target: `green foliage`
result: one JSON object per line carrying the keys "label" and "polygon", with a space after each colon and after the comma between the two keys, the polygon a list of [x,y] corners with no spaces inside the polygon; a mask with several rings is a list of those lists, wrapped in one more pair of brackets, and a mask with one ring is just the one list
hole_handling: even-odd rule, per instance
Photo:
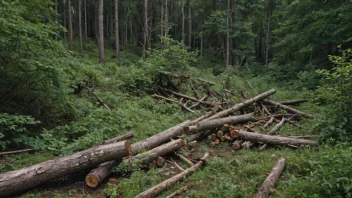
{"label": "green foliage", "polygon": [[326,139],[331,138],[342,141],[347,141],[351,140],[352,136],[352,112],[351,108],[352,104],[352,63],[350,59],[352,56],[352,49],[342,51],[342,56],[331,56],[329,57],[334,66],[333,70],[317,70],[318,73],[323,76],[322,85],[318,87],[315,93],[315,101],[321,104],[328,105],[332,109],[328,112],[327,117],[325,122],[321,124],[322,133]]}

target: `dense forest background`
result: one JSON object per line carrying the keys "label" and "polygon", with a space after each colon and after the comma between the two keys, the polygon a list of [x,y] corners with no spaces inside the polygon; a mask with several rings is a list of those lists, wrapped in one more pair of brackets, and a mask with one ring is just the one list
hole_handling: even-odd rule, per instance
{"label": "dense forest background", "polygon": [[[181,111],[177,105],[155,101],[151,96],[159,86],[165,85],[163,79],[170,74],[189,74],[221,83],[225,81],[235,90],[244,90],[251,96],[273,87],[281,91],[278,98],[303,97],[311,102],[302,108],[317,116],[313,121],[307,122],[305,128],[299,130],[309,131],[320,136],[321,147],[313,152],[308,150],[297,151],[297,156],[292,158],[292,166],[285,182],[279,187],[280,191],[276,196],[291,197],[301,196],[306,197],[350,197],[352,186],[351,156],[352,124],[352,21],[352,2],[348,0],[325,1],[311,0],[149,0],[0,0],[0,149],[6,151],[33,147],[39,154],[15,158],[14,163],[0,163],[1,172],[15,169],[56,156],[82,150],[125,131],[134,130],[138,132],[137,139],[141,139],[192,116]],[[126,180],[116,187],[107,188],[111,196],[125,188],[131,183]],[[220,183],[218,188],[206,195],[214,195],[226,188],[235,191],[239,188]],[[247,196],[257,186],[253,185],[241,191]],[[99,96],[112,110],[108,110],[95,99]],[[138,188],[119,196],[131,197]],[[247,86],[248,79],[255,86],[254,90]],[[136,172],[131,181],[140,177],[142,173]],[[305,155],[315,156],[314,160],[305,159]],[[213,167],[226,162],[216,161]],[[140,187],[149,183],[147,178]],[[247,172],[242,177],[252,174]]]}

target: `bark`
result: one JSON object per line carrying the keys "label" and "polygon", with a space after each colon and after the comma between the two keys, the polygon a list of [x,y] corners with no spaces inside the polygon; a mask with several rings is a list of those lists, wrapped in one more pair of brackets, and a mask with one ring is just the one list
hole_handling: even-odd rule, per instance
{"label": "bark", "polygon": [[111,110],[111,108],[107,105],[106,105],[102,99],[97,96],[95,92],[92,93],[95,98],[97,99],[100,104],[104,106],[107,110]]}
{"label": "bark", "polygon": [[275,118],[273,117],[271,117],[269,121],[265,123],[264,128],[266,128],[271,124],[272,124]]}
{"label": "bark", "polygon": [[128,133],[118,136],[109,140],[106,140],[101,143],[104,144],[109,144],[117,142],[126,140],[130,139],[134,137],[134,133],[132,132],[128,132]]}
{"label": "bark", "polygon": [[200,94],[198,92],[195,87],[194,87],[192,83],[190,83],[190,85],[192,89],[194,92],[196,98],[199,99],[201,98]]}
{"label": "bark", "polygon": [[280,129],[285,123],[286,119],[285,118],[281,118],[283,119],[279,122],[281,123],[279,123],[274,127],[266,134],[270,135],[274,135],[276,131]]}
{"label": "bark", "polygon": [[206,80],[199,78],[197,78],[197,80],[203,82],[207,83],[211,85],[216,85],[216,83],[211,81]]}
{"label": "bark", "polygon": [[7,155],[17,154],[22,153],[34,151],[34,149],[25,149],[21,150],[12,151],[4,152],[0,152],[0,156]]}
{"label": "bark", "polygon": [[153,97],[166,100],[167,101],[173,102],[178,104],[184,109],[185,109],[190,112],[193,113],[198,116],[198,114],[189,108],[185,105],[180,102],[174,100],[158,95],[154,94]]}
{"label": "bark", "polygon": [[72,20],[71,5],[71,0],[68,0],[68,13],[69,17],[68,15],[69,19],[69,37],[70,35],[69,40],[69,49],[72,50],[73,50],[73,31]]}
{"label": "bark", "polygon": [[118,5],[119,1],[118,0],[114,0],[114,11],[115,27],[115,40],[116,56],[116,60],[119,61],[120,59],[120,49],[119,32],[119,26],[118,9]]}
{"label": "bark", "polygon": [[99,0],[98,13],[98,19],[99,43],[99,63],[104,63],[105,61],[104,43],[104,35],[103,12],[103,4],[104,0]]}
{"label": "bark", "polygon": [[225,124],[235,124],[244,122],[249,121],[252,119],[253,119],[254,114],[252,113],[248,114],[223,118],[211,120],[207,120],[199,122],[196,126],[196,128],[192,126],[193,127],[185,127],[184,130],[185,133],[194,133],[203,131],[217,128],[221,127]]}
{"label": "bark", "polygon": [[[58,0],[55,0],[55,20],[58,24],[59,23],[58,20]],[[56,34],[55,38],[56,42],[58,40],[58,36]]]}
{"label": "bark", "polygon": [[227,28],[226,49],[226,71],[230,70],[229,69],[230,61],[230,29],[229,25],[230,13],[230,0],[228,0],[228,4],[227,17]]}
{"label": "bark", "polygon": [[215,111],[211,111],[209,112],[208,112],[202,116],[194,120],[193,120],[191,125],[195,125],[199,122],[211,116],[215,113]]}
{"label": "bark", "polygon": [[60,177],[90,168],[94,167],[104,162],[122,158],[123,157],[128,156],[131,152],[131,145],[126,141],[116,143],[107,145],[97,146],[90,149],[73,154],[69,156],[59,158],[54,160],[50,160],[42,163],[18,170],[12,171],[6,173],[0,174],[0,196],[6,196],[21,192],[39,185],[48,181],[52,179]]}
{"label": "bark", "polygon": [[294,100],[282,101],[278,102],[284,105],[299,105],[299,104],[307,102],[307,100],[305,99],[296,99],[298,100]]}
{"label": "bark", "polygon": [[187,0],[188,14],[188,44],[189,48],[192,48],[191,44],[192,40],[192,27],[191,12],[192,14],[191,9],[191,5],[190,0]]}
{"label": "bark", "polygon": [[182,172],[169,179],[168,179],[161,183],[141,193],[134,198],[150,198],[155,197],[169,187],[175,184],[186,176],[193,173],[199,169],[205,162],[209,155],[209,153],[205,153],[204,155],[198,163]]}
{"label": "bark", "polygon": [[85,18],[84,16],[85,20],[84,24],[85,22],[85,41],[87,44],[88,40],[88,31],[87,16],[87,0],[84,0],[84,12]]}
{"label": "bark", "polygon": [[169,28],[169,13],[168,4],[168,0],[165,0],[165,35],[163,36],[167,37],[168,36]]}
{"label": "bark", "polygon": [[236,111],[248,106],[271,95],[275,93],[276,92],[275,89],[272,89],[257,96],[247,100],[242,103],[237,104],[231,108],[220,112],[204,120],[210,120],[227,116],[231,114]]}
{"label": "bark", "polygon": [[144,58],[146,57],[147,43],[148,26],[148,0],[143,0],[144,15],[144,19],[143,34],[143,44],[142,57]]}
{"label": "bark", "polygon": [[237,151],[238,149],[239,151],[242,147],[242,143],[243,145],[244,140],[236,140],[232,145],[233,150]]}
{"label": "bark", "polygon": [[269,175],[265,180],[261,186],[258,191],[254,196],[254,198],[265,198],[269,197],[270,191],[276,184],[284,168],[286,163],[286,159],[283,157],[281,157],[275,165],[271,171]]}
{"label": "bark", "polygon": [[283,109],[289,112],[300,115],[304,117],[311,118],[313,118],[313,116],[309,114],[307,114],[298,110],[295,109],[282,104],[281,103],[266,99],[265,98],[264,102],[271,105],[282,108]]}
{"label": "bark", "polygon": [[79,36],[80,48],[79,53],[80,51],[80,55],[83,55],[83,45],[82,30],[82,8],[81,10],[82,5],[81,7],[82,3],[81,0],[78,0],[78,13],[79,29]]}
{"label": "bark", "polygon": [[184,156],[180,154],[176,153],[177,156],[190,167],[194,166],[194,163]]}
{"label": "bark", "polygon": [[96,188],[99,185],[111,174],[111,170],[118,164],[118,161],[116,160],[108,162],[107,162],[100,165],[95,169],[94,169],[86,176],[85,181],[88,186],[92,188]]}
{"label": "bark", "polygon": [[186,95],[171,91],[172,94],[176,96],[188,99],[196,102],[200,102],[200,103],[212,106],[216,106],[218,104],[216,103],[206,101],[202,101],[192,97]]}
{"label": "bark", "polygon": [[298,146],[307,145],[312,146],[316,146],[319,144],[315,141],[307,140],[292,138],[276,136],[266,135],[255,133],[248,132],[244,131],[240,131],[239,134],[239,138],[246,139],[244,140],[255,142],[261,142],[266,144],[279,145],[293,145]]}
{"label": "bark", "polygon": [[182,36],[182,41],[185,45],[185,18],[184,5],[185,7],[184,2],[184,0],[182,0],[182,6],[181,10],[182,14],[182,34],[181,32]]}
{"label": "bark", "polygon": [[178,190],[166,197],[167,198],[172,198],[176,197],[181,194],[189,190],[189,187],[187,186],[183,187],[182,188]]}

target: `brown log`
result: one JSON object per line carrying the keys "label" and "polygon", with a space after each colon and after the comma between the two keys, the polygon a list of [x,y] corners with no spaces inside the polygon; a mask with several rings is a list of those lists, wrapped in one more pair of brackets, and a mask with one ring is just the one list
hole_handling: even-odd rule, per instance
{"label": "brown log", "polygon": [[254,198],[265,198],[269,197],[269,195],[272,187],[273,188],[275,186],[285,166],[286,160],[284,157],[281,157],[275,165],[271,171],[269,175],[265,180],[261,186],[258,191],[254,196]]}
{"label": "brown log", "polygon": [[233,139],[227,134],[226,134],[223,136],[226,140],[231,141]]}
{"label": "brown log", "polygon": [[210,120],[225,117],[233,113],[234,112],[239,110],[252,104],[254,104],[253,103],[268,97],[269,96],[275,93],[276,93],[275,89],[271,89],[273,90],[270,90],[245,101],[241,103],[237,104],[229,109],[222,111],[204,120]]}
{"label": "brown log", "polygon": [[182,172],[186,170],[182,168],[176,161],[171,158],[171,160],[173,164],[176,168],[177,170],[178,168],[179,172]]}
{"label": "brown log", "polygon": [[236,140],[232,145],[233,150],[237,151],[238,149],[239,151],[242,147],[242,143],[243,145],[244,140]]}
{"label": "brown log", "polygon": [[157,163],[157,167],[161,168],[162,167],[163,167],[165,163],[165,159],[161,157],[157,157],[156,161]]}
{"label": "brown log", "polygon": [[[200,102],[198,102],[193,105],[189,107],[191,109],[196,107],[202,103]],[[205,101],[208,96],[209,95],[206,95],[199,100],[201,101]]]}
{"label": "brown log", "polygon": [[211,85],[216,85],[216,83],[211,81],[206,80],[199,78],[197,78],[197,80],[203,82],[207,83]]}
{"label": "brown log", "polygon": [[292,145],[299,146],[304,145],[315,146],[319,144],[315,141],[300,139],[291,138],[285,137],[276,136],[266,135],[248,132],[244,131],[240,131],[239,133],[239,137],[248,141],[257,142],[261,142],[266,144],[281,145]]}
{"label": "brown log", "polygon": [[111,110],[109,106],[105,104],[103,100],[98,97],[94,91],[93,93],[92,93],[94,97],[98,100],[98,102],[106,108],[106,109]]}
{"label": "brown log", "polygon": [[265,123],[264,128],[266,128],[271,124],[272,124],[275,118],[273,117],[271,117],[269,121]]}
{"label": "brown log", "polygon": [[220,138],[224,135],[223,130],[222,132],[221,130],[217,132],[217,137]]}
{"label": "brown log", "polygon": [[178,190],[166,197],[167,198],[173,198],[187,191],[188,191],[189,186],[188,188],[188,186],[186,186],[182,187],[182,188]]}
{"label": "brown log", "polygon": [[220,140],[218,139],[217,138],[214,142],[216,146],[217,145],[220,144]]}
{"label": "brown log", "polygon": [[34,151],[34,149],[30,148],[31,149],[26,149],[13,151],[1,152],[0,151],[0,156],[7,155],[17,154],[22,153]]}
{"label": "brown log", "polygon": [[[277,130],[281,128],[284,124],[286,120],[284,117],[283,117],[281,121],[266,134],[270,135],[274,135]],[[261,151],[266,149],[267,148],[267,144],[265,144],[261,146],[260,149]]]}
{"label": "brown log", "polygon": [[169,187],[175,184],[186,176],[193,173],[199,169],[204,163],[206,159],[209,155],[209,153],[205,153],[204,155],[198,163],[182,172],[176,175],[171,178],[166,180],[159,184],[141,193],[134,198],[151,198],[155,197]]}
{"label": "brown log", "polygon": [[210,111],[208,112],[202,116],[194,120],[193,120],[191,125],[195,125],[199,122],[211,116],[216,112],[214,111]]}
{"label": "brown log", "polygon": [[242,148],[247,149],[251,149],[254,145],[254,143],[250,141],[244,141],[246,142],[242,143]]}
{"label": "brown log", "polygon": [[71,155],[48,161],[42,163],[18,170],[8,172],[0,174],[0,196],[6,196],[21,192],[39,185],[52,179],[60,177],[83,170],[94,167],[104,162],[123,158],[131,153],[131,147],[130,143],[126,141],[123,141],[107,145],[100,145]]}
{"label": "brown log", "polygon": [[190,167],[194,165],[195,164],[186,157],[180,154],[176,153],[177,156]]}
{"label": "brown log", "polygon": [[268,104],[275,106],[276,106],[285,110],[289,112],[303,116],[308,118],[312,118],[315,117],[311,115],[300,111],[285,105],[281,104],[281,103],[266,99],[263,100],[263,101]]}
{"label": "brown log", "polygon": [[195,88],[192,83],[190,83],[191,87],[194,92],[195,97],[198,99],[202,98],[201,97],[197,90]]}
{"label": "brown log", "polygon": [[96,168],[90,171],[90,173],[86,175],[85,181],[88,186],[92,188],[95,188],[101,183],[111,174],[111,170],[118,164],[118,161],[114,160],[114,161],[107,162],[100,165]]}
{"label": "brown log", "polygon": [[104,144],[109,144],[117,142],[126,140],[130,139],[134,137],[134,133],[132,132],[128,132],[128,133],[118,136],[109,140],[106,140],[101,143]]}
{"label": "brown log", "polygon": [[217,138],[216,134],[211,134],[210,136],[210,140],[215,141]]}
{"label": "brown log", "polygon": [[212,142],[208,145],[212,148],[215,147],[216,143],[214,142]]}
{"label": "brown log", "polygon": [[294,100],[282,101],[278,102],[284,105],[299,105],[299,104],[307,102],[307,100],[305,99],[296,99],[298,100]]}
{"label": "brown log", "polygon": [[229,130],[230,125],[228,124],[224,124],[222,128],[221,127],[221,131],[226,132],[230,131]]}
{"label": "brown log", "polygon": [[198,123],[196,128],[194,128],[194,126],[189,127],[185,127],[184,130],[185,133],[193,133],[200,132],[206,130],[214,129],[222,126],[225,124],[235,124],[252,120],[254,114],[252,113],[248,114],[242,115],[216,119],[212,120],[202,121]]}
{"label": "brown log", "polygon": [[239,135],[239,131],[235,129],[236,130],[232,130],[230,133],[230,137],[233,139],[237,138]]}
{"label": "brown log", "polygon": [[225,136],[221,136],[223,137],[220,137],[220,141],[222,142],[226,141],[226,140]]}

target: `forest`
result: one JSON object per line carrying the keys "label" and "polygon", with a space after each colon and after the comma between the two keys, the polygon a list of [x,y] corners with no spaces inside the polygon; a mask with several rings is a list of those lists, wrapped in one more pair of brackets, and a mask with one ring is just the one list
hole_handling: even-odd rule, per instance
{"label": "forest", "polygon": [[103,197],[120,198],[185,197],[189,198],[268,197],[352,197],[352,0],[323,1],[313,0],[106,0],[0,0],[0,197],[38,198],[45,197],[99,198]]}

